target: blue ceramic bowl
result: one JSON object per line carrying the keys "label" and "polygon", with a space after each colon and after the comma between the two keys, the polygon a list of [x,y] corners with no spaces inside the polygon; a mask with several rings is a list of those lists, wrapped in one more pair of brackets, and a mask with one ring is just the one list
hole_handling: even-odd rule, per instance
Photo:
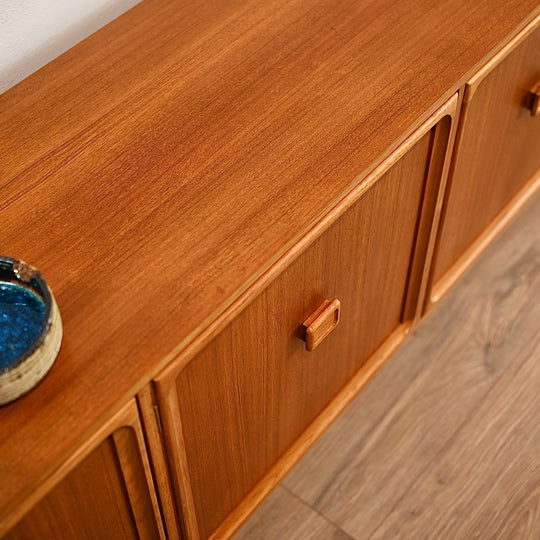
{"label": "blue ceramic bowl", "polygon": [[59,350],[62,334],[62,327],[59,313],[53,296],[45,281],[34,267],[16,259],[0,256],[0,405],[10,402],[33,388],[45,375],[53,364]]}

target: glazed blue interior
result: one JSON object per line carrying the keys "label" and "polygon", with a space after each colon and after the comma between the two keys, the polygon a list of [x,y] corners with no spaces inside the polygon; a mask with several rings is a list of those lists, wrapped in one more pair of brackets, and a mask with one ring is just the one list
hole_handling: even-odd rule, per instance
{"label": "glazed blue interior", "polygon": [[16,361],[36,341],[46,322],[46,307],[42,298],[25,286],[8,282],[0,282],[0,371]]}

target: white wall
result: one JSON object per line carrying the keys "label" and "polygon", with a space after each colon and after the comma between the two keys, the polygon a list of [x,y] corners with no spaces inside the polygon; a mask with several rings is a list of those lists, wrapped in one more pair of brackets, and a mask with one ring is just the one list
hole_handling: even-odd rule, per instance
{"label": "white wall", "polygon": [[50,61],[136,4],[139,0],[0,0],[0,94]]}

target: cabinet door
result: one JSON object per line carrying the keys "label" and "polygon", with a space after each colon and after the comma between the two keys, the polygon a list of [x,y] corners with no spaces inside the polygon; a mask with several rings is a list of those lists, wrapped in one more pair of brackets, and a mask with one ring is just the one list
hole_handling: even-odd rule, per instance
{"label": "cabinet door", "polygon": [[47,492],[3,538],[9,540],[53,539],[57,540],[136,539],[164,539],[164,532],[154,491],[136,405],[132,399],[108,425],[104,440],[102,432],[64,464],[47,487]]}
{"label": "cabinet door", "polygon": [[[457,145],[434,269],[433,283],[437,283],[448,272],[442,290],[452,283],[474,257],[475,241],[480,245],[483,235],[516,204],[521,204],[522,198],[530,192],[528,181],[534,177],[540,166],[540,114],[533,116],[534,98],[532,90],[540,91],[540,28],[537,20],[527,36],[516,40],[474,77],[466,87]],[[436,300],[442,293],[435,292],[431,297]]]}
{"label": "cabinet door", "polygon": [[[422,273],[415,259],[424,259],[426,231],[432,216],[440,171],[440,160],[430,169],[438,174],[428,174],[430,159],[446,147],[449,121],[446,117],[440,132],[430,124],[414,138],[415,143],[386,172],[371,177],[342,204],[347,210],[301,253],[227,326],[187,363],[181,359],[171,364],[155,381],[169,459],[172,464],[178,501],[182,501],[185,525],[189,538],[208,538],[222,524],[217,538],[231,531],[222,522],[331,402],[383,343],[394,336],[403,337],[404,319],[411,310],[406,309],[407,292],[417,280],[410,272]],[[307,351],[301,325],[325,301],[336,299],[341,303],[340,323],[314,350]],[[267,474],[265,482],[271,485],[289,465]],[[259,492],[243,505],[257,504]]]}

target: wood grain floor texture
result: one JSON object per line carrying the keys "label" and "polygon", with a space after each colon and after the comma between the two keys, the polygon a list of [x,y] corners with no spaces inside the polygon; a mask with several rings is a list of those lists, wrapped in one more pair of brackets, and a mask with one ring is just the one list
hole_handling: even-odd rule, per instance
{"label": "wood grain floor texture", "polygon": [[540,197],[539,193],[447,296],[436,307],[389,362],[277,488],[236,535],[234,540],[396,539],[540,539]]}

